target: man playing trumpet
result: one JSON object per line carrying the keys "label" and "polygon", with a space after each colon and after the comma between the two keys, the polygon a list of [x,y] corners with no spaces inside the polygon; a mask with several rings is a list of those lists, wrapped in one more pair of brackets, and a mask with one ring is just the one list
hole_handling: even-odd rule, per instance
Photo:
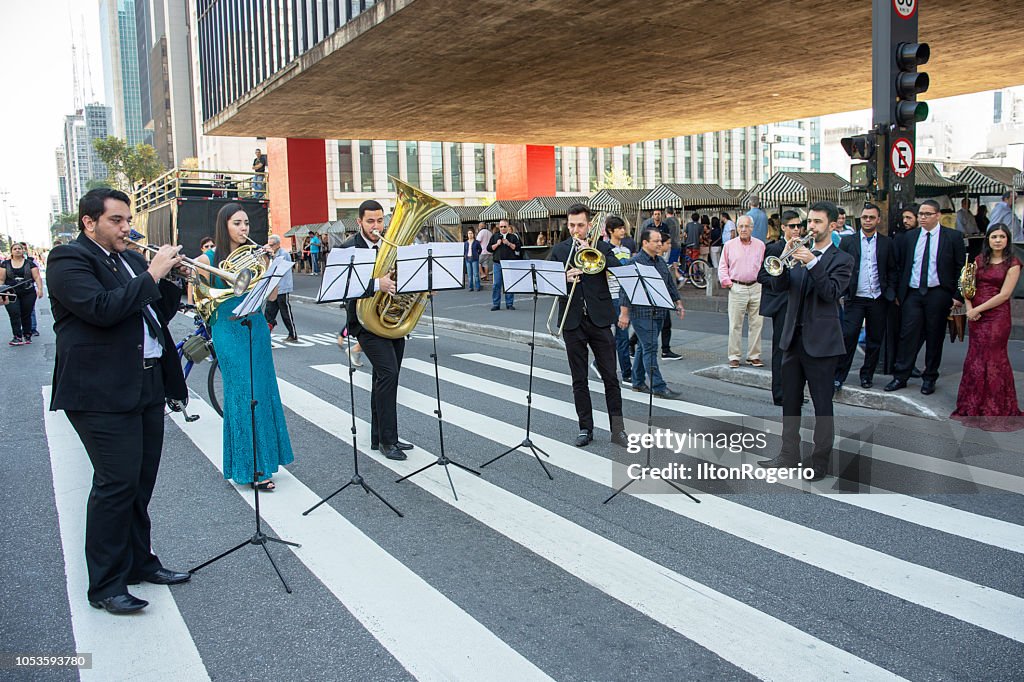
{"label": "man playing trumpet", "polygon": [[[608,274],[602,269],[594,274],[586,274],[572,262],[579,250],[590,248],[587,239],[590,229],[591,211],[584,204],[574,204],[568,211],[567,219],[570,237],[553,247],[549,259],[567,264],[566,277],[570,287],[577,283],[570,296],[559,298],[559,319],[564,321],[562,331],[572,379],[573,395],[580,431],[575,441],[577,447],[587,446],[593,439],[594,424],[588,378],[589,348],[593,350],[598,371],[604,384],[607,409],[610,419],[611,442],[624,447],[628,444],[622,415],[621,391],[616,374],[616,346],[611,327],[616,323],[616,313],[608,285]],[[613,256],[612,247],[606,242],[598,240],[595,246],[607,263]]]}

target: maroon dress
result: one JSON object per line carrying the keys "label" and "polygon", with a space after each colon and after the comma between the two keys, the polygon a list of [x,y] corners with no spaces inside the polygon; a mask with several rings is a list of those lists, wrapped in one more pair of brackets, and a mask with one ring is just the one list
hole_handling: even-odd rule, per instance
{"label": "maroon dress", "polygon": [[[993,309],[982,311],[979,321],[969,322],[969,345],[959,389],[956,410],[950,415],[967,426],[985,430],[1008,432],[1024,428],[1024,413],[1019,409],[1013,373],[1008,356],[1008,344],[1011,328],[1011,306],[1009,300]],[[1013,256],[1002,263],[982,268],[979,255],[977,260],[976,295],[971,302],[976,306],[999,294],[1010,267],[1022,265],[1019,259]]]}

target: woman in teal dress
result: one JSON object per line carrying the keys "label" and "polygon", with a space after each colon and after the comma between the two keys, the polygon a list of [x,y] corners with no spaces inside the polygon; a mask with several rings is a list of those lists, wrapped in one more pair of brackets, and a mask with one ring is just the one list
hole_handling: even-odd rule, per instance
{"label": "woman in teal dress", "polygon": [[[223,476],[238,483],[254,485],[250,404],[250,364],[249,329],[241,324],[241,320],[232,320],[233,312],[245,296],[234,296],[219,303],[208,322],[223,380]],[[279,467],[293,462],[293,454],[276,379],[269,329],[262,315],[251,315],[253,397],[257,402],[255,418],[257,466],[262,475],[259,484],[261,490],[272,491],[275,486],[270,477]],[[230,203],[221,208],[216,219],[215,248],[198,257],[196,261],[217,265],[236,249],[248,243],[249,219],[240,204]],[[210,286],[227,289],[227,284],[214,276]]]}

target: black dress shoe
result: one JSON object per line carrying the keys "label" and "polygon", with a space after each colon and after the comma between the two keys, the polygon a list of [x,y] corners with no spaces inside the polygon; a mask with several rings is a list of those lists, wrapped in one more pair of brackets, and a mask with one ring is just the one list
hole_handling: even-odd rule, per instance
{"label": "black dress shoe", "polygon": [[819,470],[813,470],[813,475],[808,478],[803,478],[803,480],[811,482],[815,482],[823,480],[827,475],[825,471]]}
{"label": "black dress shoe", "polygon": [[915,367],[911,370],[910,378],[921,378],[922,374],[921,370],[920,370]]}
{"label": "black dress shoe", "polygon": [[164,568],[161,568],[153,573],[140,579],[131,580],[127,581],[129,585],[135,585],[144,582],[161,585],[173,585],[188,582],[192,576],[188,573],[175,571]]}
{"label": "black dress shoe", "polygon": [[799,467],[799,462],[785,458],[780,455],[774,458],[766,460],[762,460],[758,462],[758,466],[765,468],[794,468]]}
{"label": "black dress shoe", "polygon": [[921,394],[928,395],[935,393],[935,381],[931,380],[923,380],[920,390]]}
{"label": "black dress shoe", "polygon": [[513,306],[507,306],[507,310],[515,310],[515,307]]}
{"label": "black dress shoe", "polygon": [[493,311],[497,311],[500,310],[500,306],[494,306],[489,310]]}
{"label": "black dress shoe", "polygon": [[873,387],[873,383],[872,380],[868,379],[864,379],[862,378],[860,382],[861,387],[865,389],[869,389]]}
{"label": "black dress shoe", "polygon": [[117,615],[121,615],[136,612],[144,608],[148,605],[147,601],[135,597],[126,592],[96,601],[89,600],[90,605],[97,609],[104,609],[108,612]]}
{"label": "black dress shoe", "polygon": [[585,430],[581,430],[574,443],[575,446],[579,447],[583,447],[591,443],[593,439],[593,435],[592,431]]}
{"label": "black dress shoe", "polygon": [[393,460],[402,461],[407,459],[407,455],[395,445],[383,445],[380,449],[381,453],[387,458]]}
{"label": "black dress shoe", "polygon": [[396,448],[404,451],[413,449],[414,445],[399,440],[395,445]]}
{"label": "black dress shoe", "polygon": [[614,444],[618,445],[622,447],[628,447],[629,443],[627,433],[623,430],[616,432],[612,432],[610,442]]}
{"label": "black dress shoe", "polygon": [[906,381],[894,378],[884,388],[885,392],[889,392],[905,388],[907,385]]}
{"label": "black dress shoe", "polygon": [[653,395],[661,398],[670,399],[677,399],[681,397],[681,393],[666,387],[666,388],[660,391],[652,391]]}

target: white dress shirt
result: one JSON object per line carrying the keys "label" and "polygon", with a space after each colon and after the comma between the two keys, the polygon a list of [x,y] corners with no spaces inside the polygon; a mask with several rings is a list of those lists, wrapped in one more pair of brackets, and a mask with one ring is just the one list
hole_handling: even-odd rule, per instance
{"label": "white dress shirt", "polygon": [[[914,259],[909,282],[910,288],[918,288],[928,231],[922,227],[916,245]],[[937,271],[937,257],[940,231],[940,227],[936,226],[931,232],[932,236],[929,248],[928,279],[928,287],[939,287],[939,279]]]}
{"label": "white dress shirt", "polygon": [[869,238],[861,233],[860,238],[861,251],[859,273],[856,296],[861,297],[875,299],[881,296],[881,290],[877,262],[877,244],[878,238],[876,233]]}

